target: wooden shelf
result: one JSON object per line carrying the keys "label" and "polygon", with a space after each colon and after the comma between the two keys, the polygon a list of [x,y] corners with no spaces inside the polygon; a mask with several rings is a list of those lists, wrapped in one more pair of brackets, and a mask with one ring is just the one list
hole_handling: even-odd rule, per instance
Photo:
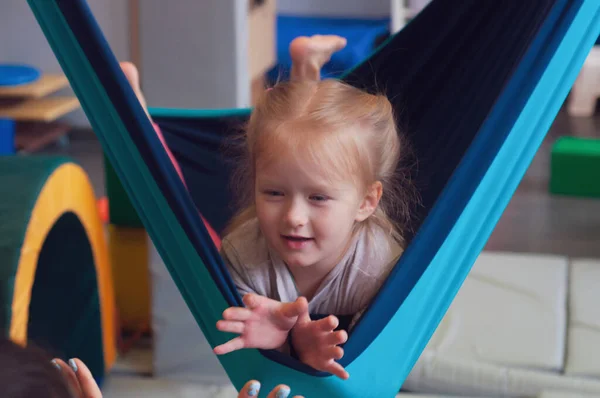
{"label": "wooden shelf", "polygon": [[81,105],[76,97],[60,97],[53,97],[34,99],[30,99],[16,102],[0,103],[0,117],[9,118],[18,121],[28,121],[51,122],[68,113],[76,109]]}
{"label": "wooden shelf", "polygon": [[276,0],[265,0],[261,5],[257,5],[251,0],[249,5],[248,24],[248,68],[251,81],[262,76],[271,68],[276,64]]}
{"label": "wooden shelf", "polygon": [[0,87],[0,97],[10,97],[15,98],[19,97],[36,98],[44,97],[61,89],[68,87],[69,85],[68,79],[64,75],[56,74],[44,74],[36,81],[28,84],[4,87]]}
{"label": "wooden shelf", "polygon": [[29,122],[18,125],[15,136],[15,148],[18,153],[30,153],[35,152],[67,135],[71,127],[63,123],[33,123]]}

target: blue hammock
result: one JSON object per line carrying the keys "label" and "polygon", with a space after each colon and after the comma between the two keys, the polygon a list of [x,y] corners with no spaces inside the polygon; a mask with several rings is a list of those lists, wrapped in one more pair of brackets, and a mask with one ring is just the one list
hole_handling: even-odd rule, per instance
{"label": "blue hammock", "polygon": [[[290,357],[273,351],[242,350],[218,358],[237,389],[249,379],[261,380],[265,393],[280,382],[290,385],[293,393],[313,397],[390,397],[397,393],[452,301],[510,199],[554,119],[600,31],[600,3],[596,0],[535,0],[507,2],[492,0],[434,0],[408,25],[381,46],[366,60],[340,78],[366,90],[385,90],[392,101],[417,157],[418,167],[413,175],[422,198],[422,206],[417,210],[409,246],[345,345],[345,357],[339,361],[352,375],[347,381],[316,371]],[[84,0],[27,0],[32,9],[118,175],[187,304],[211,346],[220,345],[234,336],[216,331],[215,324],[226,307],[242,303],[198,213],[198,209],[219,232],[232,214],[231,195],[227,189],[230,161],[219,151],[222,141],[247,119],[252,109],[215,110],[151,109],[152,115],[164,131],[168,143],[180,163],[189,186],[189,192],[178,177]]]}

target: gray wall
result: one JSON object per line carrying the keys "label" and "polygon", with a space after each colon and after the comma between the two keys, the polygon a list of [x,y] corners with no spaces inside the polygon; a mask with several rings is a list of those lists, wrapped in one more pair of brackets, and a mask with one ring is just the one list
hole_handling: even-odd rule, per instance
{"label": "gray wall", "polygon": [[140,42],[142,65],[142,83],[149,106],[195,108],[214,108],[246,106],[249,101],[249,79],[246,72],[247,58],[246,12],[247,2],[239,0],[179,0],[167,3],[163,0],[142,0],[140,6]]}
{"label": "gray wall", "polygon": [[[25,0],[1,0],[0,13],[0,51],[0,62],[7,63],[25,63],[33,65],[48,73],[62,73],[60,66]],[[122,0],[88,0],[91,9],[96,17],[116,55],[120,59],[127,59],[129,55],[127,2]],[[79,110],[66,116],[65,120],[78,126],[90,126],[83,111]],[[72,94],[71,89],[66,89],[58,94]]]}

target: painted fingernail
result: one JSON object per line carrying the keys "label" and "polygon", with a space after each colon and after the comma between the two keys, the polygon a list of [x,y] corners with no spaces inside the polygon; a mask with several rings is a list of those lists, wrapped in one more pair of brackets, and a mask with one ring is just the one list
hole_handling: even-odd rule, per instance
{"label": "painted fingernail", "polygon": [[286,398],[288,397],[290,393],[290,389],[287,387],[283,387],[279,389],[276,394],[276,398]]}
{"label": "painted fingernail", "polygon": [[72,369],[75,372],[79,371],[78,370],[77,364],[75,363],[74,359],[69,359],[69,362],[68,360],[69,365]]}
{"label": "painted fingernail", "polygon": [[61,370],[60,364],[55,360],[51,360],[51,362],[56,369]]}
{"label": "painted fingernail", "polygon": [[259,382],[252,382],[250,385],[248,392],[249,397],[250,396],[257,396],[260,389],[261,386]]}

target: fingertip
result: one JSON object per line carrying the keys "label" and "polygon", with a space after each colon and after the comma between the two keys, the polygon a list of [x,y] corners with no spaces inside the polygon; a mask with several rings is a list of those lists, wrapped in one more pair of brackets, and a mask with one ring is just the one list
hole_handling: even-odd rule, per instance
{"label": "fingertip", "polygon": [[68,360],[68,363],[71,369],[72,369],[76,374],[78,370],[78,366],[75,360],[75,359],[72,358]]}
{"label": "fingertip", "polygon": [[306,297],[302,296],[301,296],[296,300],[303,305],[308,305],[308,301]]}
{"label": "fingertip", "polygon": [[61,366],[60,365],[57,361],[58,360],[55,359],[51,360],[51,364],[58,370],[60,371],[61,370]]}
{"label": "fingertip", "polygon": [[261,384],[256,380],[249,380],[244,386],[242,390],[242,392],[248,396],[248,397],[252,397],[257,396],[260,390]]}
{"label": "fingertip", "polygon": [[275,397],[278,398],[287,398],[289,395],[291,391],[290,387],[286,385],[282,384],[278,386],[277,386],[274,391],[275,391]]}
{"label": "fingertip", "polygon": [[334,329],[338,327],[339,325],[339,321],[337,317],[333,315],[330,315],[329,318],[329,323],[332,329]]}
{"label": "fingertip", "polygon": [[247,293],[243,298],[242,300],[246,307],[253,309],[256,305],[256,299],[255,295],[251,293]]}

